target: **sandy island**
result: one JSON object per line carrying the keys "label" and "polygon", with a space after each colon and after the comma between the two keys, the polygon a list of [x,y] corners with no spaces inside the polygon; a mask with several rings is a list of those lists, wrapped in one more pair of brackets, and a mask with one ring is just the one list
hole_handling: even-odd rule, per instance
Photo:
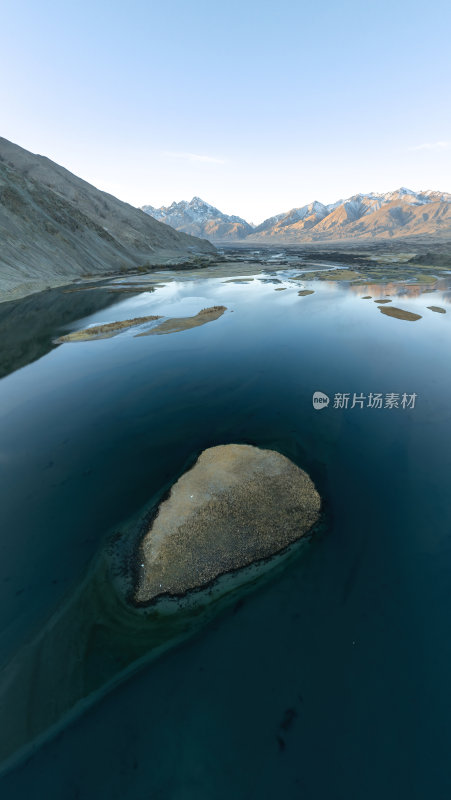
{"label": "sandy island", "polygon": [[416,321],[422,318],[421,315],[405,310],[392,306],[379,306],[378,307],[380,311],[386,315],[399,319],[403,320],[412,321]]}
{"label": "sandy island", "polygon": [[173,333],[191,329],[215,320],[222,316],[227,309],[225,306],[215,306],[203,309],[195,315],[190,317],[175,318],[171,318],[160,323],[154,327],[137,335],[137,336],[158,335]]}
{"label": "sandy island", "polygon": [[309,476],[280,453],[237,444],[212,447],[202,452],[193,468],[184,474],[173,486],[169,496],[161,505],[152,525],[142,540],[139,559],[140,563],[135,599],[139,603],[146,603],[163,594],[182,595],[189,590],[207,585],[220,575],[235,570],[278,552],[305,534],[319,520],[320,498]]}
{"label": "sandy island", "polygon": [[62,336],[57,339],[57,343],[74,342],[86,341],[103,338],[109,338],[126,329],[162,318],[156,315],[147,316],[101,324],[67,334]]}
{"label": "sandy island", "polygon": [[[57,339],[56,343],[93,341],[99,339],[110,338],[127,329],[162,319],[162,315],[152,315],[97,325],[64,335]],[[196,315],[191,317],[175,318],[165,320],[154,327],[137,335],[144,336],[155,334],[166,334],[190,329],[202,325],[219,318],[227,310],[226,306],[214,306],[202,310]]]}

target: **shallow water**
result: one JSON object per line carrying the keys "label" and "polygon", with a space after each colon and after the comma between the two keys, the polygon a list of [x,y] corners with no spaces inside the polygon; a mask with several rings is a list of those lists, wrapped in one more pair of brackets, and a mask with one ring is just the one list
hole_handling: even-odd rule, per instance
{"label": "shallow water", "polygon": [[[330,529],[311,543],[305,556],[188,641],[117,689],[16,770],[0,779],[1,798],[168,798],[172,800],[226,798],[417,798],[450,796],[451,782],[447,761],[451,739],[450,639],[451,513],[448,490],[451,473],[451,324],[449,279],[442,277],[438,290],[424,294],[414,285],[360,286],[339,282],[294,280],[300,270],[275,271],[243,284],[171,272],[164,287],[124,298],[75,322],[55,318],[53,336],[92,324],[155,314],[173,317],[193,315],[206,306],[225,305],[229,310],[220,318],[201,327],[165,336],[138,336],[130,329],[111,339],[60,345],[0,381],[0,657],[2,661],[32,636],[81,579],[109,531],[118,528],[205,447],[226,442],[246,442],[279,450],[310,472],[332,515]],[[334,394],[417,393],[415,408],[333,408]],[[386,317],[367,296],[392,298],[393,304],[422,316],[415,322]],[[318,389],[333,398],[327,409],[314,410],[311,397]],[[426,307],[441,305],[449,313],[437,315]],[[267,277],[282,281],[280,293]],[[304,288],[315,290],[311,296],[297,295]],[[47,339],[49,319],[41,316]]]}

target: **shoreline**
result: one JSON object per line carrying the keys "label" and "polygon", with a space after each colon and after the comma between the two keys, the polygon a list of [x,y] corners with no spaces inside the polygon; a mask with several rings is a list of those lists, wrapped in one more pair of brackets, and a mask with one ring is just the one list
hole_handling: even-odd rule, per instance
{"label": "shoreline", "polygon": [[177,270],[198,269],[203,269],[221,262],[220,254],[201,254],[194,254],[192,259],[181,256],[179,261],[172,259],[165,261],[159,261],[154,264],[139,268],[135,267],[126,271],[115,270],[86,275],[78,275],[71,278],[68,276],[26,281],[19,283],[13,288],[5,289],[0,285],[0,303],[11,302],[23,299],[34,294],[39,294],[54,289],[61,288],[76,289],[77,286],[116,279],[139,278],[146,279],[156,271],[173,269]]}
{"label": "shoreline", "polygon": [[[264,258],[264,253],[282,248],[288,257],[298,255],[302,262],[296,269],[319,268],[318,259],[322,259],[332,266],[341,266],[345,262],[351,267],[369,269],[370,273],[378,267],[419,270],[429,269],[433,275],[435,266],[438,275],[445,274],[451,270],[446,264],[451,261],[451,243],[448,237],[430,239],[420,237],[411,239],[385,239],[337,240],[310,242],[277,242],[273,241],[247,242],[216,242],[211,246],[221,248],[215,253],[194,253],[188,258],[184,255],[172,257],[141,267],[135,266],[123,271],[117,269],[88,275],[62,276],[24,281],[11,288],[2,288],[0,281],[0,304],[17,301],[29,296],[64,287],[77,291],[79,286],[98,283],[104,281],[123,280],[141,278],[144,282],[155,273],[173,270],[182,271],[199,271],[211,268],[223,268],[224,276],[242,268],[241,274],[255,274],[259,271],[293,269],[292,263],[276,262]],[[253,257],[243,259],[243,254]],[[408,251],[409,259],[403,258]]]}

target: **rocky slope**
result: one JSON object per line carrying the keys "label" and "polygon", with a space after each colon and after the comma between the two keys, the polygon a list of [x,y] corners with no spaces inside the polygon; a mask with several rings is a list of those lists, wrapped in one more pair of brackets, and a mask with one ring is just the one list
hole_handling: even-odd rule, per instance
{"label": "rocky slope", "polygon": [[190,202],[182,201],[178,203],[174,202],[168,207],[155,208],[150,205],[144,205],[141,209],[157,220],[167,223],[177,230],[197,236],[204,237],[212,241],[235,241],[243,239],[253,232],[253,227],[243,219],[237,216],[228,216],[198,197],[194,197]]}
{"label": "rocky slope", "polygon": [[299,232],[304,230],[306,231],[313,227],[330,213],[328,207],[317,201],[315,201],[305,206],[292,209],[288,212],[284,212],[268,219],[254,228],[253,235],[263,237],[272,236],[282,236],[295,225]]}
{"label": "rocky slope", "polygon": [[403,188],[397,191],[384,194],[361,194],[326,206],[317,202],[267,220],[254,230],[248,241],[305,242],[363,239],[451,235],[451,195],[433,191],[415,193]]}
{"label": "rocky slope", "polygon": [[434,191],[414,192],[404,187],[396,191],[383,194],[359,194],[327,205],[316,201],[269,218],[257,226],[250,226],[243,218],[225,215],[199,198],[194,198],[189,204],[185,201],[157,209],[145,205],[143,209],[156,218],[173,226],[178,230],[202,235],[214,242],[243,241],[250,243],[291,243],[370,239],[386,239],[419,236],[451,236],[451,194]]}
{"label": "rocky slope", "polygon": [[45,157],[35,155],[0,137],[0,300],[23,296],[28,293],[63,284],[84,276],[131,270],[141,267],[187,260],[197,253],[214,254],[215,249],[209,242],[191,237],[153,219],[141,211],[96,188]]}

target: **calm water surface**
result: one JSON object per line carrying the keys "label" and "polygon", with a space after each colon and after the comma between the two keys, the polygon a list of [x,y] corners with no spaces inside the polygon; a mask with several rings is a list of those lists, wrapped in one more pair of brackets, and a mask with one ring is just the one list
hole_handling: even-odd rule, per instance
{"label": "calm water surface", "polygon": [[[414,287],[392,289],[393,304],[423,315],[417,323],[385,317],[365,294],[383,298],[385,290],[319,281],[305,283],[315,294],[298,297],[302,284],[288,271],[257,276],[248,283],[226,283],[224,277],[190,278],[180,273],[156,292],[111,299],[112,304],[78,320],[51,323],[52,336],[93,323],[153,314],[185,317],[214,304],[229,308],[221,318],[202,327],[170,335],[137,337],[132,329],[110,339],[53,346],[45,317],[46,340],[28,365],[22,344],[11,363],[21,367],[0,380],[0,657],[3,662],[36,631],[80,581],[107,534],[134,513],[204,447],[239,441],[279,450],[310,472],[331,513],[330,529],[313,541],[304,556],[230,612],[124,684],[13,772],[0,779],[2,800],[36,797],[137,800],[219,800],[232,798],[305,798],[309,800],[448,798],[451,794],[449,755],[451,743],[451,406],[451,309],[446,278],[434,294],[418,294]],[[334,394],[417,393],[415,408],[333,408]],[[317,389],[332,397],[330,406],[320,411],[313,410],[312,395]],[[429,312],[427,305],[443,306],[448,314]]]}

